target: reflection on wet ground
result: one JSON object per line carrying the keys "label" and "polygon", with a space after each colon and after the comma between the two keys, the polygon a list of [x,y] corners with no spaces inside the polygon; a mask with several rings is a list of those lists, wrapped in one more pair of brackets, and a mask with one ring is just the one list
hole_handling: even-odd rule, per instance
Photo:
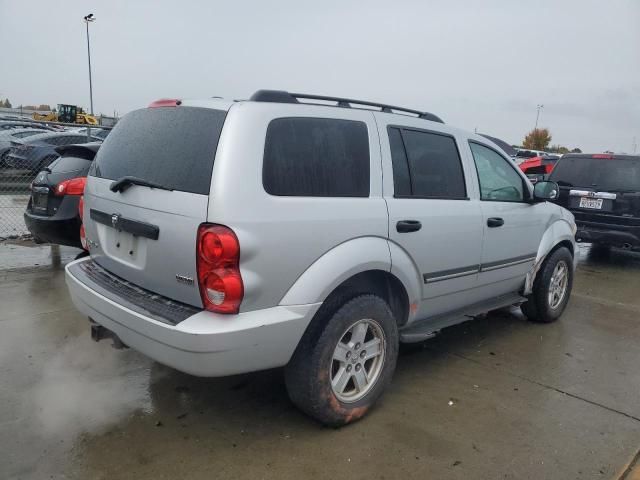
{"label": "reflection on wet ground", "polygon": [[[392,387],[368,419],[341,430],[324,429],[297,411],[288,401],[280,369],[220,379],[195,378],[162,366],[130,350],[113,350],[107,342],[90,342],[86,320],[70,305],[60,268],[0,271],[0,438],[0,478],[273,478],[327,477],[432,478],[617,478],[640,448],[640,340],[640,255],[621,251],[594,251],[582,246],[573,299],[561,321],[552,325],[529,324],[516,309],[499,311],[447,330],[427,343],[403,347]],[[73,252],[62,252],[66,262]]]}

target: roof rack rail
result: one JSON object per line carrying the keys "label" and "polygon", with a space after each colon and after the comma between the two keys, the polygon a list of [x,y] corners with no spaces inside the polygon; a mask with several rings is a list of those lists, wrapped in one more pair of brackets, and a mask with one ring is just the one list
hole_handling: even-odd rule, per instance
{"label": "roof rack rail", "polygon": [[392,113],[395,111],[413,114],[420,118],[441,123],[444,123],[442,119],[435,115],[429,112],[424,112],[412,109],[373,102],[337,97],[326,96],[298,93],[291,93],[286,91],[276,90],[257,90],[250,98],[251,101],[262,102],[285,103],[302,103],[297,99],[311,100],[315,100],[331,102],[336,102],[336,107],[347,108],[351,108],[352,104],[379,108],[381,112]]}

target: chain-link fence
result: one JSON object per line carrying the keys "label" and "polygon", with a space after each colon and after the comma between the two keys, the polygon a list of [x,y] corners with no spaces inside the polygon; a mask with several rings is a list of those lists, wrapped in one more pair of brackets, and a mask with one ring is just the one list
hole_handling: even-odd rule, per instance
{"label": "chain-link fence", "polygon": [[[32,209],[32,203],[37,199],[44,202],[46,196],[55,195],[56,181],[68,180],[63,171],[55,172],[55,166],[61,162],[60,157],[67,155],[63,147],[70,145],[102,142],[112,127],[98,126],[86,126],[53,122],[37,122],[25,117],[0,115],[0,241],[30,235],[24,220],[24,213],[27,208]],[[55,210],[43,208],[39,205],[38,211],[33,213],[51,217],[55,215]],[[54,170],[53,175],[48,170]]]}

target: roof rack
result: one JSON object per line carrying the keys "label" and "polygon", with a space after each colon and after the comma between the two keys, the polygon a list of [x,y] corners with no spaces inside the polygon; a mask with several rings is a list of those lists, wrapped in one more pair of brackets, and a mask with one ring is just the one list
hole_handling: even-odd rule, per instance
{"label": "roof rack", "polygon": [[379,108],[381,112],[390,113],[400,112],[413,114],[420,118],[441,123],[444,121],[434,114],[406,108],[378,103],[338,97],[334,97],[299,93],[291,93],[286,91],[276,90],[257,90],[250,98],[251,101],[261,102],[284,103],[302,103],[298,99],[325,101],[337,103],[334,105],[328,105],[343,108],[351,108],[352,104]]}

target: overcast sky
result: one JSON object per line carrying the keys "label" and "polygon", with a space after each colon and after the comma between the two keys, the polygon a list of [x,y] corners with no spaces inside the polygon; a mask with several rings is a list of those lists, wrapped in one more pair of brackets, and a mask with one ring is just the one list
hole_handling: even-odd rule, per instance
{"label": "overcast sky", "polygon": [[90,26],[95,112],[123,114],[161,97],[187,98],[215,96],[246,98],[260,87],[366,99],[431,111],[453,125],[500,137],[511,143],[519,143],[536,122],[536,104],[544,104],[539,123],[552,131],[552,143],[594,151],[632,152],[633,136],[640,145],[640,0],[552,0],[346,1],[323,0],[309,3],[301,0],[243,1],[100,1],[0,0],[0,66],[0,98],[8,97],[13,104],[72,103],[89,107],[86,37],[83,15],[93,13],[98,19]]}

